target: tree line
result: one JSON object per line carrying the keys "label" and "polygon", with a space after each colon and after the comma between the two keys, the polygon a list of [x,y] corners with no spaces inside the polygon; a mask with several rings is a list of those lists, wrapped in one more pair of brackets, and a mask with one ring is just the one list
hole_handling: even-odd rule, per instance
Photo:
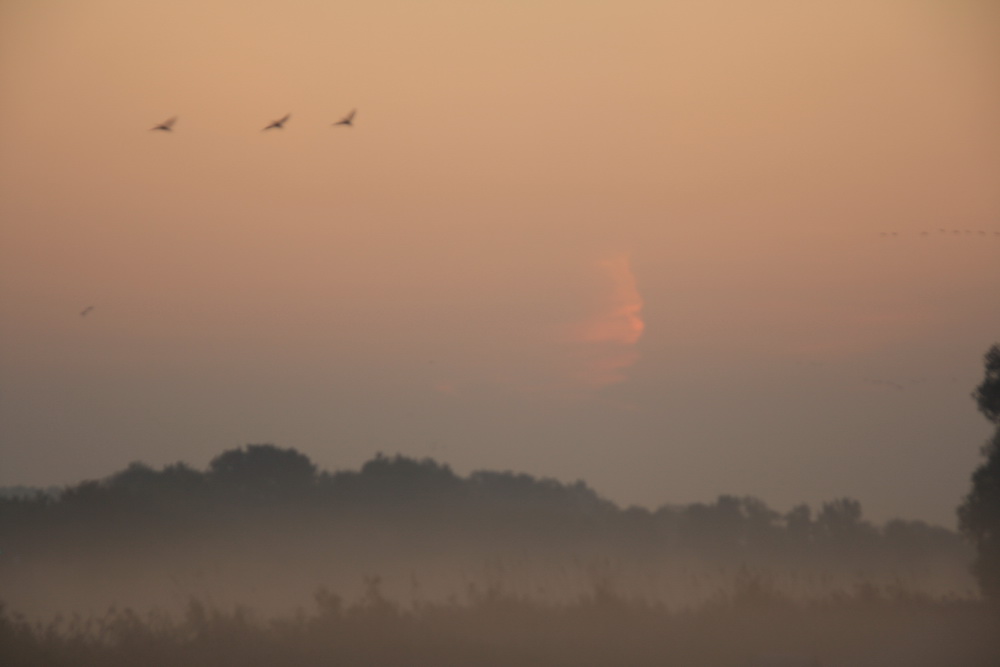
{"label": "tree line", "polygon": [[633,565],[683,561],[710,567],[750,568],[788,573],[855,573],[859,575],[933,577],[944,572],[967,574],[969,565],[985,597],[1000,602],[1000,345],[994,345],[985,356],[985,378],[972,394],[980,410],[998,428],[983,448],[984,462],[973,472],[971,490],[958,510],[960,532],[914,520],[896,519],[877,525],[865,519],[860,501],[837,497],[815,508],[802,504],[782,513],[755,497],[721,495],[713,501],[655,508],[619,507],[581,481],[570,483],[507,471],[479,471],[463,476],[436,460],[378,454],[356,470],[323,471],[302,452],[272,444],[251,444],[219,453],[203,471],[180,462],[157,469],[137,462],[114,474],[51,491],[0,493],[0,584],[53,581],[84,582],[96,572],[111,582],[120,563],[168,579],[179,572],[193,582],[209,563],[249,563],[257,569],[239,581],[252,580],[262,572],[302,571],[318,582],[333,572],[373,571],[375,559],[393,555],[408,569],[416,563],[468,562],[530,556],[557,565],[569,559],[621,558]]}
{"label": "tree line", "polygon": [[379,532],[390,546],[470,541],[480,545],[535,548],[601,545],[653,554],[667,553],[728,560],[785,558],[894,563],[964,557],[967,548],[956,532],[920,521],[895,519],[878,526],[866,520],[859,501],[845,497],[824,503],[816,510],[805,504],[780,513],[758,498],[722,495],[711,502],[663,506],[657,509],[617,506],[580,481],[571,484],[514,472],[480,471],[461,477],[447,465],[428,458],[376,455],[357,470],[321,471],[305,454],[270,444],[253,444],[221,452],[203,471],[178,462],[158,470],[139,462],[105,478],[72,485],[59,492],[0,498],[0,559],[27,558],[54,549],[88,552],[182,539],[227,539],[256,533],[275,526],[288,536],[292,526],[311,536]]}

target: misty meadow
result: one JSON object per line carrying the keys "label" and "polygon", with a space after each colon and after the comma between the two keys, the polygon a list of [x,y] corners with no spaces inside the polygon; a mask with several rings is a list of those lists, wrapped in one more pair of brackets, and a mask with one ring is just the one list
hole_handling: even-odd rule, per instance
{"label": "misty meadow", "polygon": [[817,664],[988,665],[997,653],[996,622],[969,572],[974,551],[956,532],[920,521],[892,520],[877,526],[865,520],[860,502],[845,497],[780,513],[757,498],[720,496],[714,502],[657,508],[618,507],[582,482],[570,484],[509,472],[481,471],[462,477],[436,460],[377,455],[357,470],[323,472],[296,450],[262,443],[224,451],[203,471],[180,463],[157,470],[138,462],[113,475],[51,492],[12,489],[0,503],[0,588],[5,606],[0,622],[0,648],[19,664],[181,664],[304,665],[325,664],[562,665],[659,664],[694,665]]}

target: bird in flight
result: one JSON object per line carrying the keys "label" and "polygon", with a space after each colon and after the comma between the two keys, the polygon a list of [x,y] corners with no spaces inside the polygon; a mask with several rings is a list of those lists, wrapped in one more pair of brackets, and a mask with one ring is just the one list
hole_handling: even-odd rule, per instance
{"label": "bird in flight", "polygon": [[94,306],[90,305],[85,308],[80,312],[80,316],[82,317],[86,317],[94,308]]}
{"label": "bird in flight", "polygon": [[350,127],[353,126],[353,121],[356,114],[356,109],[352,109],[346,116],[339,121],[332,124],[335,126],[342,125]]}
{"label": "bird in flight", "polygon": [[284,124],[290,119],[291,114],[286,114],[283,118],[273,121],[261,130],[263,131],[271,129],[283,129]]}
{"label": "bird in flight", "polygon": [[160,124],[150,129],[154,131],[158,130],[170,132],[173,126],[177,119],[177,117],[172,117]]}

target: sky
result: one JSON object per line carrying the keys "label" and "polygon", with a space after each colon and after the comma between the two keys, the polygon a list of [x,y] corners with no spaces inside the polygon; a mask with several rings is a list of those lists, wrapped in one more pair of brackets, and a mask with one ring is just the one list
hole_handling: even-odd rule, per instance
{"label": "sky", "polygon": [[[615,503],[652,507],[710,501],[720,494],[754,495],[778,510],[852,496],[873,521],[902,517],[951,526],[990,428],[969,395],[983,377],[983,354],[1000,336],[1000,8],[988,0],[795,2],[624,0],[373,0],[368,2],[221,0],[3,0],[0,20],[0,485],[62,485],[105,476],[137,460],[158,467],[181,460],[200,468],[225,449],[265,442],[296,448],[328,471],[355,468],[378,452],[436,458],[463,474],[482,468],[586,482]],[[356,108],[354,126],[332,125]],[[150,129],[175,116],[172,132]],[[289,113],[284,128],[261,130]]]}

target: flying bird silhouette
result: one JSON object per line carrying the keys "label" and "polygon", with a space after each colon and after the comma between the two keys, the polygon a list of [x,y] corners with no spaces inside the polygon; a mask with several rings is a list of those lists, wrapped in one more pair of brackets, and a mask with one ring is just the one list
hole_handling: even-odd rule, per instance
{"label": "flying bird silhouette", "polygon": [[290,119],[291,114],[289,113],[282,118],[278,120],[273,121],[268,125],[261,130],[264,131],[271,129],[283,129],[284,124]]}
{"label": "flying bird silhouette", "polygon": [[90,305],[92,306],[88,306],[81,311],[80,314],[81,317],[86,317],[94,308],[94,306]]}
{"label": "flying bird silhouette", "polygon": [[353,126],[353,121],[356,114],[356,109],[352,109],[346,116],[339,121],[332,124],[335,126],[342,125],[350,127]]}
{"label": "flying bird silhouette", "polygon": [[170,132],[173,126],[177,119],[176,115],[175,117],[170,118],[162,123],[150,129],[154,131],[158,130]]}

